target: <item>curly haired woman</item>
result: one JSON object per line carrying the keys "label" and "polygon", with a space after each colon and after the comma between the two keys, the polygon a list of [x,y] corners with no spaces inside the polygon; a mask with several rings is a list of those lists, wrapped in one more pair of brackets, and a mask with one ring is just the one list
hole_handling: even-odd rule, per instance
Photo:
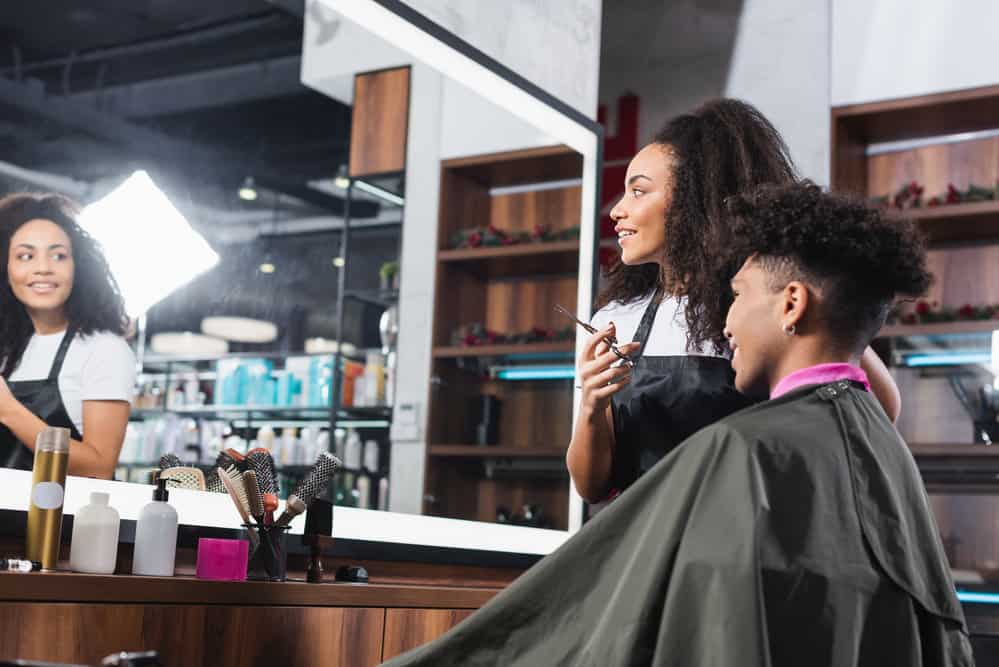
{"label": "curly haired woman", "polygon": [[127,323],[122,296],[97,243],[75,222],[76,206],[59,195],[16,194],[0,199],[0,242],[5,250],[0,289],[0,466],[31,469],[36,436],[47,426],[69,428],[72,437],[69,461],[69,474],[111,479],[124,439],[134,385],[135,358],[124,337]]}
{"label": "curly haired woman", "polygon": [[[567,464],[577,491],[589,502],[598,502],[623,490],[691,434],[752,402],[735,391],[722,328],[731,297],[728,279],[736,268],[722,258],[733,237],[725,200],[762,184],[793,183],[796,174],[785,143],[770,122],[753,106],[734,99],[718,99],[671,120],[628,164],[624,195],[611,211],[621,247],[621,261],[612,271],[591,323],[601,331],[590,338],[577,365],[577,377],[582,389],[581,406],[567,455]],[[870,349],[862,361],[876,394],[893,422],[899,411],[898,391],[886,368]],[[616,364],[617,356],[600,341],[608,335],[626,343],[621,349],[636,361],[633,368]]]}

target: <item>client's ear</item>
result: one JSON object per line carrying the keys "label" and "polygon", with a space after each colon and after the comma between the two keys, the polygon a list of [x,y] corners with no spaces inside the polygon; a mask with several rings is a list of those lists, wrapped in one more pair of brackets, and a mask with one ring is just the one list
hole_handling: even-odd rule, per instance
{"label": "client's ear", "polygon": [[800,281],[792,281],[786,285],[781,294],[781,325],[786,334],[792,335],[796,332],[810,304],[811,295],[806,285]]}

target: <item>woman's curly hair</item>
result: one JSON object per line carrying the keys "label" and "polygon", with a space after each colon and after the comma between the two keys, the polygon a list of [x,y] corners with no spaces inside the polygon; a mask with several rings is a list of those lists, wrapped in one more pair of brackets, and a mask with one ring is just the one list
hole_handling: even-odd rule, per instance
{"label": "woman's curly hair", "polygon": [[817,287],[823,296],[822,318],[829,331],[843,340],[844,344],[857,351],[866,347],[883,324],[890,305],[897,296],[918,297],[932,284],[932,275],[927,271],[925,246],[913,222],[891,219],[855,197],[826,193],[813,183],[807,180],[796,184],[780,186],[764,186],[730,201],[729,208],[733,221],[734,243],[729,252],[731,264],[740,266],[754,255],[771,276],[771,288],[778,292],[794,279]]}
{"label": "woman's curly hair", "polygon": [[16,231],[27,222],[38,219],[47,220],[59,226],[68,236],[71,242],[74,265],[73,288],[65,306],[68,321],[78,332],[86,335],[102,330],[124,336],[128,323],[122,295],[99,245],[75,220],[79,210],[74,202],[60,195],[19,193],[0,198],[0,245],[4,252],[0,267],[0,376],[7,378],[15,370],[34,331],[34,327],[25,307],[13,294],[8,277],[8,266],[11,240]]}
{"label": "woman's curly hair", "polygon": [[609,285],[597,300],[597,308],[616,300],[625,303],[644,297],[660,287],[667,293],[686,297],[685,312],[688,346],[694,348],[710,343],[720,352],[728,349],[723,332],[725,319],[731,300],[729,281],[734,269],[726,263],[724,250],[731,241],[730,220],[725,203],[727,198],[765,183],[791,183],[797,178],[786,144],[771,123],[753,105],[734,99],[719,99],[704,104],[692,112],[672,119],[654,138],[654,142],[667,150],[672,168],[672,197],[665,218],[665,246],[662,258],[663,271],[658,264],[629,266],[619,263],[608,272]]}

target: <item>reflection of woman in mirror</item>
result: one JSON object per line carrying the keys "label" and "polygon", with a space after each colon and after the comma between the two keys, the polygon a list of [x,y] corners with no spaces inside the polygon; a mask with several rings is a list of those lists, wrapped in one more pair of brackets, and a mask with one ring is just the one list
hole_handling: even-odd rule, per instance
{"label": "reflection of woman in mirror", "polygon": [[[725,199],[764,183],[791,183],[796,173],[782,137],[757,109],[738,100],[720,99],[671,120],[628,164],[624,195],[611,211],[621,250],[621,260],[611,272],[591,324],[601,330],[589,340],[577,365],[583,398],[566,460],[577,491],[590,502],[602,500],[627,487],[690,434],[748,404],[734,389],[723,332],[724,320],[731,298],[728,280],[734,270],[720,259],[730,240],[730,217],[726,212]],[[878,398],[893,421],[900,407],[897,389],[882,361],[868,348],[862,362]],[[613,335],[637,361],[633,369],[617,366],[615,353],[600,341]]]}
{"label": "reflection of woman in mirror", "polygon": [[37,434],[46,426],[70,428],[72,439],[69,462],[69,474],[111,479],[125,435],[134,385],[135,358],[123,336],[127,325],[123,299],[98,245],[75,221],[76,206],[62,196],[21,194],[0,198],[0,245],[4,250],[0,291],[0,466],[31,469]]}

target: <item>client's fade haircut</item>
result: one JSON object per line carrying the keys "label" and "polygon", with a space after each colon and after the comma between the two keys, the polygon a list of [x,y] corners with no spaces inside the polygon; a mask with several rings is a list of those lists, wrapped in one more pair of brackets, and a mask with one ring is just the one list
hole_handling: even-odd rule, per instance
{"label": "client's fade haircut", "polygon": [[733,254],[738,266],[754,254],[771,277],[771,287],[777,292],[796,279],[818,289],[825,303],[819,315],[833,335],[849,350],[859,351],[868,345],[882,325],[893,301],[897,296],[917,297],[927,290],[933,279],[927,269],[924,244],[914,224],[909,221],[890,219],[858,198],[824,192],[812,182],[807,180],[788,185],[766,185],[729,200],[728,207],[735,218]]}

